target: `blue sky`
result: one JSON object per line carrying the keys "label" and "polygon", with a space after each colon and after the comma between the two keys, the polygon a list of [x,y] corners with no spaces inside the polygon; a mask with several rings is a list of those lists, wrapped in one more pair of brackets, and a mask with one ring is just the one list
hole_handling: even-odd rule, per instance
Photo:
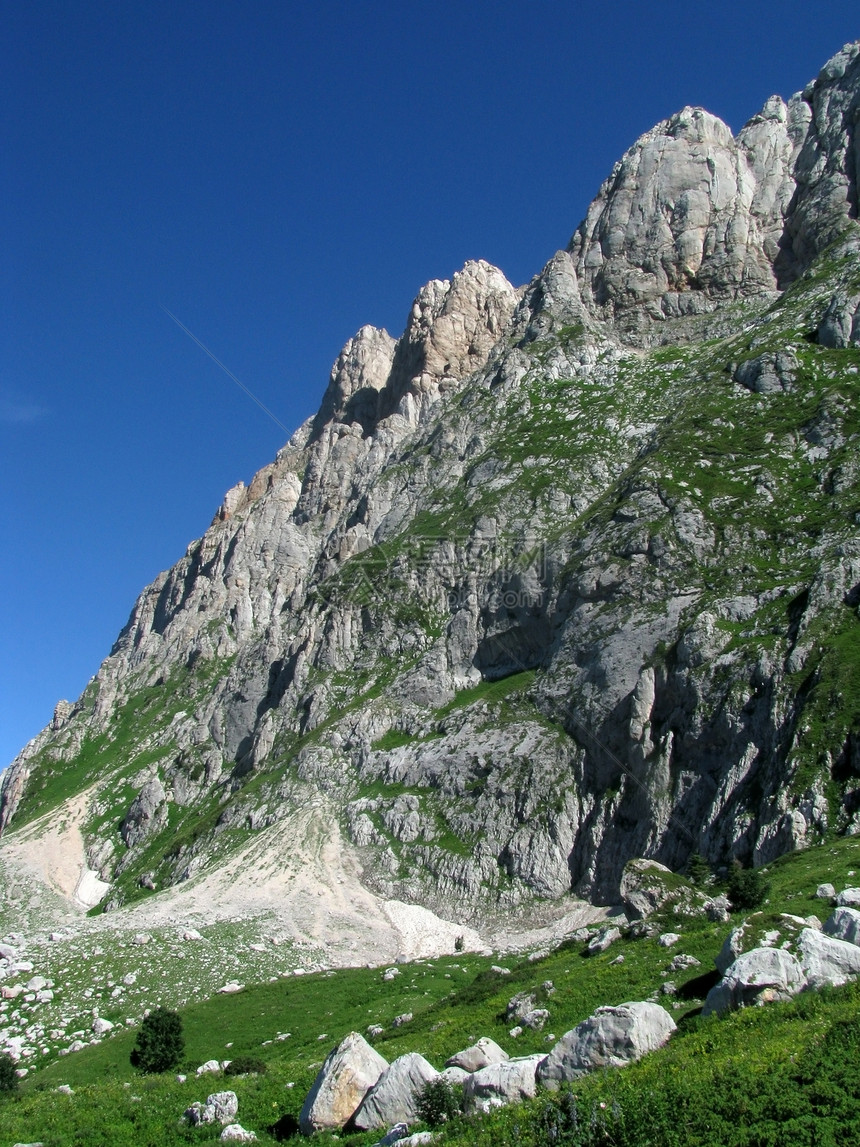
{"label": "blue sky", "polygon": [[0,769],[49,720],[57,698],[75,699],[107,653],[140,590],[206,529],[226,489],[271,460],[285,436],[164,314],[168,307],[291,429],[315,411],[341,344],[366,321],[400,333],[416,290],[431,277],[448,277],[469,258],[485,257],[521,284],[567,241],[613,163],[640,133],[687,103],[703,105],[738,129],[774,91],[788,96],[807,82],[843,43],[860,35],[856,2],[738,4],[495,2],[375,3],[317,0],[312,4],[197,0],[29,2],[6,9],[0,71],[4,109],[0,383],[0,461],[4,506],[0,644]]}

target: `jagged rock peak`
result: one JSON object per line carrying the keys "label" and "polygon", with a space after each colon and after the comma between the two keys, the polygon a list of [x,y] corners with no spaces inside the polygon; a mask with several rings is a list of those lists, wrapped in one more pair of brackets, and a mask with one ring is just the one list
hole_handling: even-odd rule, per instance
{"label": "jagged rock peak", "polygon": [[856,130],[860,92],[860,45],[854,42],[831,59],[814,82],[787,103],[773,95],[735,137],[725,123],[702,108],[686,107],[642,135],[617,163],[569,244],[584,300],[599,317],[617,321],[623,331],[641,329],[653,321],[709,311],[728,299],[784,289],[857,213],[857,178],[860,143]]}
{"label": "jagged rock peak", "polygon": [[776,289],[773,261],[791,193],[790,170],[797,147],[794,119],[778,96],[768,102],[760,117],[735,139],[726,123],[701,108],[687,107],[644,134],[622,157],[597,196],[569,245],[583,294],[599,316],[634,324],[712,309],[717,301],[740,293]]}
{"label": "jagged rock peak", "polygon": [[322,406],[314,422],[314,433],[318,438],[331,423],[360,424],[363,433],[371,434],[381,421],[397,413],[412,427],[441,394],[485,364],[490,351],[509,321],[519,296],[500,270],[484,261],[468,261],[450,280],[431,280],[419,291],[412,304],[403,335],[396,343],[386,331],[366,325],[346,344],[334,364]]}

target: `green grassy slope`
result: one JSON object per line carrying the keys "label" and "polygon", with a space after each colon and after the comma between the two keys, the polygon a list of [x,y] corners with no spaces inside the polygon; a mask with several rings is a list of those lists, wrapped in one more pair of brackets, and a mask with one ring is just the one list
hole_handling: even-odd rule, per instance
{"label": "green grassy slope", "polygon": [[[0,1104],[0,1147],[41,1140],[47,1147],[175,1144],[212,1139],[213,1130],[185,1128],[179,1117],[190,1103],[226,1086],[239,1095],[239,1120],[265,1143],[287,1138],[314,1073],[329,1049],[347,1033],[377,1023],[386,1030],[372,1041],[387,1060],[412,1049],[422,1052],[439,1068],[450,1054],[484,1034],[493,1037],[513,1055],[540,1051],[602,1004],[649,997],[670,977],[679,994],[661,998],[680,1027],[669,1046],[634,1067],[582,1081],[576,1088],[576,1121],[571,1100],[540,1096],[531,1104],[449,1126],[444,1142],[477,1145],[564,1143],[642,1145],[851,1143],[845,1111],[860,1112],[860,987],[804,996],[790,1003],[706,1020],[697,1017],[714,957],[731,926],[667,915],[661,923],[683,937],[668,951],[652,940],[620,939],[599,957],[586,957],[583,943],[568,944],[537,959],[495,957],[510,975],[491,971],[492,958],[464,954],[400,966],[400,975],[386,983],[380,969],[355,969],[293,977],[184,1008],[188,1081],[179,1084],[173,1075],[140,1077],[127,1062],[134,1035],[128,1031],[30,1074],[17,1098]],[[830,907],[813,894],[825,879],[840,887],[860,882],[860,839],[844,838],[784,858],[766,871],[771,889],[766,911],[827,918]],[[519,990],[540,988],[549,979],[556,989],[544,997],[551,1016],[547,1029],[511,1039],[504,1018],[505,1003]],[[195,1067],[209,1058],[225,1059],[251,1054],[268,1063],[267,1075],[233,1080],[194,1075]],[[699,958],[702,966],[669,975],[668,963],[679,950]],[[394,1016],[412,1011],[413,1020],[394,1029]],[[358,1147],[377,1139],[371,1134],[349,1138]],[[73,1086],[72,1097],[52,1090],[62,1082]]]}

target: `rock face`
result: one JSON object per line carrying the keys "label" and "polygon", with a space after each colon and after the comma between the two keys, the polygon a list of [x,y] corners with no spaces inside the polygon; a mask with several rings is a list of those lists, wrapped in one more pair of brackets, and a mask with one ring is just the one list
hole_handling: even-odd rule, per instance
{"label": "rock face", "polygon": [[438,1077],[438,1073],[424,1057],[417,1053],[408,1053],[392,1061],[377,1082],[364,1097],[353,1117],[354,1124],[360,1131],[388,1127],[399,1122],[410,1124],[418,1120],[417,1100],[424,1085]]}
{"label": "rock face", "polygon": [[678,872],[693,852],[713,863],[764,863],[830,829],[860,832],[860,753],[828,697],[839,688],[839,651],[849,645],[860,599],[860,547],[854,521],[860,486],[855,424],[860,240],[857,207],[860,47],[841,50],[800,94],[773,98],[736,135],[706,110],[687,108],[648,131],[618,162],[572,239],[524,288],[514,288],[498,269],[478,260],[418,291],[399,339],[366,325],[347,342],[333,367],[320,409],[251,480],[229,490],[207,531],[141,594],[113,648],[87,689],[23,750],[0,781],[0,834],[57,811],[52,792],[78,788],[84,866],[113,886],[104,903],[112,910],[142,887],[161,894],[223,869],[225,854],[250,832],[255,843],[324,837],[375,901],[417,904],[455,918],[457,927],[505,918],[511,911],[558,912],[571,894],[617,904],[621,886],[633,916],[661,898],[658,866]]}
{"label": "rock face", "polygon": [[303,1134],[309,1135],[318,1130],[337,1129],[343,1127],[354,1114],[367,1093],[377,1082],[389,1065],[357,1032],[348,1035],[327,1057],[301,1109],[299,1124]]}
{"label": "rock face", "polygon": [[647,1002],[632,1002],[613,1007],[601,1007],[591,1016],[562,1037],[538,1068],[537,1079],[545,1086],[554,1090],[562,1083],[570,1081],[591,1071],[606,1067],[621,1067],[662,1046],[677,1028],[669,1012],[658,1005]]}

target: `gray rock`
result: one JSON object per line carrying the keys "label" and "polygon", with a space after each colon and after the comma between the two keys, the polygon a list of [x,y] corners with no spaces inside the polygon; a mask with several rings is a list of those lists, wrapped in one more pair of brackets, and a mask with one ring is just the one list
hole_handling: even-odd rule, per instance
{"label": "gray rock", "polygon": [[546,1057],[538,1054],[525,1057],[510,1059],[484,1067],[469,1075],[464,1084],[464,1110],[467,1115],[488,1111],[494,1107],[520,1102],[533,1098],[536,1093],[536,1071]]}
{"label": "gray rock", "polygon": [[670,932],[661,934],[658,938],[658,944],[662,947],[667,948],[673,946],[682,938],[678,933]]}
{"label": "gray rock", "polygon": [[199,1076],[209,1073],[215,1074],[220,1073],[221,1069],[220,1061],[214,1059],[210,1059],[196,1069],[196,1074]]}
{"label": "gray rock", "polygon": [[393,1144],[400,1142],[408,1136],[408,1127],[406,1123],[401,1122],[393,1126],[388,1131],[373,1147],[392,1147]]}
{"label": "gray rock", "polygon": [[651,1002],[632,1002],[613,1007],[601,1007],[591,1016],[561,1038],[538,1070],[538,1081],[551,1089],[596,1069],[622,1066],[663,1045],[677,1028],[673,1020],[665,1009]]}
{"label": "gray rock", "polygon": [[727,968],[722,980],[708,993],[703,1010],[703,1014],[721,1013],[732,1009],[788,999],[802,990],[808,984],[805,969],[792,953],[782,949],[768,948],[756,948],[742,954]]}
{"label": "gray rock", "polygon": [[257,1135],[252,1131],[246,1130],[239,1123],[234,1123],[225,1127],[222,1131],[219,1139],[223,1141],[252,1142],[257,1141]]}
{"label": "gray rock", "polygon": [[823,925],[823,932],[828,935],[855,945],[860,945],[860,910],[847,907],[838,907]]}
{"label": "gray rock", "polygon": [[613,943],[622,937],[620,929],[614,926],[607,926],[600,929],[594,936],[586,947],[586,954],[590,956],[596,955],[602,953]]}
{"label": "gray rock", "polygon": [[522,1022],[523,1026],[535,1031],[541,1031],[550,1017],[550,1012],[546,1009],[532,1009],[525,1014],[522,1018]]}
{"label": "gray rock", "polygon": [[482,1037],[477,1043],[451,1056],[446,1062],[445,1067],[458,1067],[469,1073],[473,1073],[485,1067],[505,1061],[509,1058],[508,1054],[496,1043],[488,1037]]}
{"label": "gray rock", "polygon": [[860,888],[846,888],[835,897],[835,903],[837,907],[843,907],[860,908]]}
{"label": "gray rock", "polygon": [[537,996],[532,992],[524,991],[518,993],[508,1001],[506,1008],[505,1019],[506,1023],[513,1023],[518,1021],[522,1021],[527,1013],[534,1009],[537,1003]]}
{"label": "gray rock", "polygon": [[672,888],[669,882],[673,875],[669,869],[653,860],[638,858],[628,862],[625,866],[620,883],[620,894],[628,920],[646,919],[661,908],[671,897]]}
{"label": "gray rock", "polygon": [[429,1082],[438,1078],[439,1074],[425,1058],[417,1053],[409,1053],[393,1060],[376,1083],[365,1095],[353,1117],[354,1126],[362,1130],[378,1129],[398,1122],[411,1123],[418,1119],[417,1100],[423,1087]]}
{"label": "gray rock", "polygon": [[790,390],[798,368],[797,356],[791,351],[780,351],[764,354],[741,364],[735,369],[734,376],[735,380],[747,389],[756,393],[768,395]]}
{"label": "gray rock", "polygon": [[827,935],[813,929],[804,929],[801,933],[798,942],[798,947],[804,972],[811,988],[820,988],[826,986],[840,986],[860,974],[860,948],[853,943]]}
{"label": "gray rock", "polygon": [[817,899],[832,900],[836,894],[834,886],[829,883],[822,883],[816,888],[815,896]]}
{"label": "gray rock", "polygon": [[456,1065],[449,1065],[444,1068],[440,1074],[441,1078],[452,1085],[456,1085],[461,1084],[470,1073],[465,1069]]}
{"label": "gray rock", "polygon": [[342,1128],[355,1112],[366,1094],[389,1066],[387,1061],[368,1044],[359,1033],[351,1032],[330,1052],[304,1102],[299,1118],[301,1133],[308,1135],[318,1130]]}

